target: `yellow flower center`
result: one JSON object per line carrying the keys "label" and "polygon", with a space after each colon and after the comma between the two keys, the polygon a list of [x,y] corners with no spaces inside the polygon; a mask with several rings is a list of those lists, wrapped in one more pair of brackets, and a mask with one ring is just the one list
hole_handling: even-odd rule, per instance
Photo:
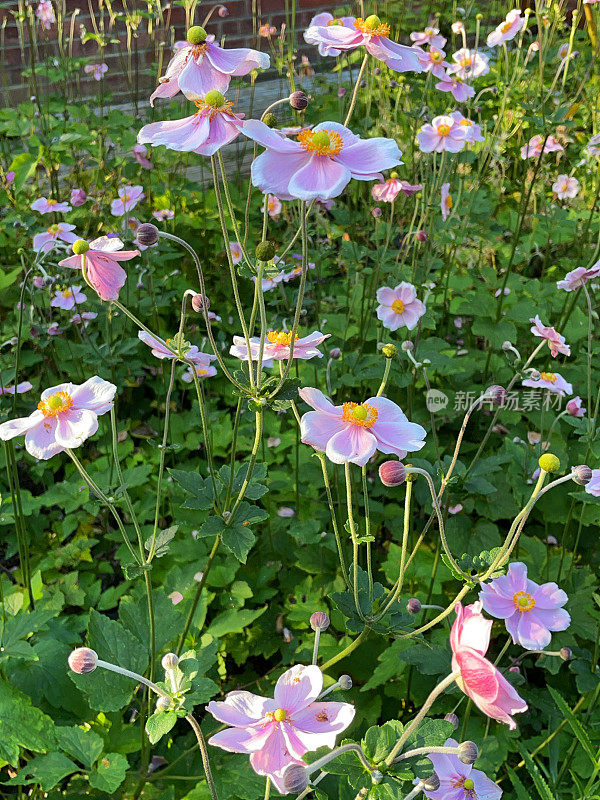
{"label": "yellow flower center", "polygon": [[332,19],[327,22],[327,26],[339,26],[343,25],[343,21],[336,19]]}
{"label": "yellow flower center", "polygon": [[402,300],[398,299],[395,299],[392,304],[392,308],[396,314],[401,314],[405,311],[405,306]]}
{"label": "yellow flower center", "polygon": [[[291,342],[292,336],[293,334],[279,331],[271,331],[267,333],[267,339],[270,343],[280,345],[285,345],[289,346]],[[294,341],[298,340],[298,335],[295,335]]]}
{"label": "yellow flower center", "polygon": [[462,68],[471,66],[472,62],[472,58],[470,57],[465,57],[461,59],[459,63]]}
{"label": "yellow flower center", "polygon": [[364,20],[358,17],[354,22],[354,27],[361,31],[361,32],[369,34],[373,36],[380,36],[387,37],[390,32],[390,25],[385,23],[382,24],[378,18],[373,18],[375,15]]}
{"label": "yellow flower center", "polygon": [[513,600],[514,604],[517,610],[521,612],[526,612],[532,610],[535,606],[535,600],[532,595],[524,591],[519,591],[513,595]]}
{"label": "yellow flower center", "polygon": [[465,118],[463,118],[459,123],[460,125],[469,127],[473,125],[472,121],[469,120]]}
{"label": "yellow flower center", "polygon": [[334,156],[340,153],[343,147],[343,141],[341,136],[338,132],[324,130],[312,131],[307,129],[302,131],[298,135],[298,140],[304,150],[320,155]]}
{"label": "yellow flower center", "polygon": [[67,392],[60,391],[47,397],[48,398],[39,401],[37,408],[42,412],[45,417],[52,417],[68,410],[72,407],[73,403],[72,399]]}
{"label": "yellow flower center", "polygon": [[451,209],[453,206],[453,201],[451,195],[448,195],[445,200],[445,204],[446,208]]}
{"label": "yellow flower center", "polygon": [[277,709],[276,709],[274,713],[274,717],[277,722],[281,722],[286,720],[288,715],[287,711],[281,708]]}
{"label": "yellow flower center", "polygon": [[440,51],[434,51],[430,53],[431,60],[435,62],[439,62],[442,61],[443,57]]}
{"label": "yellow flower center", "polygon": [[469,778],[465,778],[461,776],[453,779],[451,784],[453,789],[463,789],[466,796],[471,800],[475,800],[477,797],[476,793],[474,790],[475,785],[473,780]]}
{"label": "yellow flower center", "polygon": [[464,780],[463,786],[466,791],[471,791],[473,790],[475,785],[473,780],[469,778],[468,778]]}
{"label": "yellow flower center", "polygon": [[541,372],[540,374],[540,378],[542,381],[546,381],[554,384],[557,380],[557,374],[555,373]]}
{"label": "yellow flower center", "polygon": [[367,404],[358,404],[354,402],[345,402],[343,406],[342,416],[348,422],[367,428],[372,428],[378,417],[378,410]]}
{"label": "yellow flower center", "polygon": [[502,33],[506,33],[510,31],[512,23],[507,21],[506,22],[502,24],[501,29]]}
{"label": "yellow flower center", "polygon": [[211,98],[208,97],[203,100],[193,100],[198,110],[196,116],[201,114],[204,116],[209,115],[212,122],[218,114],[226,114],[231,116],[233,112],[231,110],[233,106],[233,102],[227,101],[218,106],[213,105],[206,101]]}
{"label": "yellow flower center", "polygon": [[47,205],[48,205],[52,206],[57,204],[58,202],[58,201],[54,199],[50,199],[48,200],[47,201]]}
{"label": "yellow flower center", "polygon": [[53,236],[55,236],[60,232],[60,228],[59,224],[53,224],[47,228],[47,233]]}
{"label": "yellow flower center", "polygon": [[447,136],[450,132],[451,128],[449,125],[445,124],[441,124],[437,126],[437,131],[438,135],[443,136]]}
{"label": "yellow flower center", "polygon": [[68,298],[72,296],[74,294],[73,293],[70,289],[66,289],[62,291],[62,297],[64,298]]}

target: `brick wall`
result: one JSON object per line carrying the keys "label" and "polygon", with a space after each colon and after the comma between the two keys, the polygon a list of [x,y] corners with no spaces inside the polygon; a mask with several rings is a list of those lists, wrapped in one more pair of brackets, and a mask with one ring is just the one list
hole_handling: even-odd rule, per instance
{"label": "brick wall", "polygon": [[[104,81],[105,90],[113,94],[113,101],[147,97],[156,83],[157,65],[162,65],[161,75],[170,57],[173,42],[182,39],[189,24],[201,24],[214,3],[202,2],[197,5],[194,21],[188,20],[184,8],[165,3],[159,13],[157,1],[153,20],[147,17],[148,3],[144,0],[130,0],[126,7],[134,14],[128,21],[122,13],[112,18],[102,0],[53,0],[58,20],[48,31],[44,29],[34,15],[38,0],[32,0],[29,5],[29,15],[19,26],[10,10],[0,8],[0,39],[2,46],[1,104],[11,106],[33,92],[33,78],[21,74],[34,63],[39,94],[57,90],[56,80],[45,65],[67,53],[88,63],[105,62],[109,68]],[[337,0],[288,0],[286,13],[286,0],[224,0],[230,16],[222,18],[215,12],[205,27],[220,41],[224,36],[229,47],[252,46],[268,52],[277,46],[276,35],[272,40],[254,36],[253,30],[264,24],[272,25],[280,32],[283,24],[289,32],[291,25],[291,9],[295,4],[295,23],[298,44],[315,60],[319,57],[315,48],[306,48],[301,34],[315,13],[349,5]],[[98,94],[101,85],[84,73],[82,63],[68,79],[70,99]],[[101,59],[98,44],[94,39],[82,43],[82,31],[95,32],[94,22],[107,41]],[[113,3],[114,9],[124,7],[119,3]],[[146,14],[135,19],[135,12]],[[130,51],[126,50],[128,38],[130,42]],[[253,26],[254,9],[257,20]],[[93,11],[93,21],[89,8],[90,4]]]}

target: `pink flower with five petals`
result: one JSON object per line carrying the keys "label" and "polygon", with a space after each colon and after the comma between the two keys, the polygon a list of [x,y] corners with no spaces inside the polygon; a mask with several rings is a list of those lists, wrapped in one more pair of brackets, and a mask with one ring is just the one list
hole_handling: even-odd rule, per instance
{"label": "pink flower with five petals", "polygon": [[87,282],[94,288],[101,300],[116,300],[126,280],[127,275],[118,262],[130,260],[139,255],[139,251],[122,251],[123,243],[119,238],[103,236],[89,243],[89,249],[82,255],[74,255],[60,261],[58,265],[78,269],[82,269]]}
{"label": "pink flower with five petals", "polygon": [[582,288],[589,280],[600,276],[600,261],[589,268],[579,267],[569,272],[563,280],[557,282],[557,287],[569,292]]}
{"label": "pink flower with five petals", "polygon": [[62,241],[72,245],[78,238],[73,232],[75,229],[75,225],[63,222],[59,222],[49,226],[46,231],[36,234],[33,238],[33,249],[37,252],[41,252],[45,253],[52,249],[57,241]]}
{"label": "pink flower with five petals", "polygon": [[[455,753],[433,753],[427,756],[433,765],[435,773],[439,779],[440,785],[436,790],[423,789],[423,794],[430,800],[500,800],[502,793],[500,787],[486,776],[484,772],[474,768],[472,764],[464,764]],[[457,748],[458,742],[453,739],[449,739],[444,743],[445,747]]]}
{"label": "pink flower with five petals", "polygon": [[[289,359],[291,347],[291,334],[283,331],[269,331],[266,336],[263,352],[263,364],[274,360],[278,361]],[[293,357],[302,360],[308,360],[316,356],[320,358],[324,355],[317,347],[331,335],[316,331],[300,339],[297,335],[294,342]],[[244,337],[234,336],[234,343],[229,350],[230,354],[244,361],[248,361],[248,353]],[[256,337],[251,337],[250,344],[251,359],[258,362],[260,347],[260,339]]]}
{"label": "pink flower with five petals", "polygon": [[456,153],[464,149],[467,133],[464,126],[459,125],[451,115],[437,116],[433,119],[431,124],[425,124],[417,134],[417,138],[420,150],[423,152],[441,152],[445,151]]}
{"label": "pink flower with five petals", "polygon": [[422,316],[426,313],[426,308],[423,302],[417,299],[415,286],[407,282],[402,282],[393,289],[388,287],[382,287],[377,290],[377,300],[380,304],[376,311],[378,319],[382,321],[383,325],[390,330],[394,331],[401,327],[405,327],[409,330],[413,330]]}

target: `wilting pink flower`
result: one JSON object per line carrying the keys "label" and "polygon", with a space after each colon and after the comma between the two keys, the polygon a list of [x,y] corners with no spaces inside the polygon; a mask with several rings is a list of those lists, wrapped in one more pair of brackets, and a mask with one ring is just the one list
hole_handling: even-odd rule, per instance
{"label": "wilting pink flower", "polygon": [[442,184],[441,191],[441,199],[440,204],[443,221],[446,221],[451,212],[453,205],[452,198],[449,189],[450,184],[446,182]]}
{"label": "wilting pink flower", "polygon": [[256,69],[265,69],[269,67],[270,59],[268,54],[247,48],[225,49],[216,44],[214,35],[208,35],[204,41],[196,43],[186,42],[177,42],[175,46],[176,51],[168,66],[164,77],[160,78],[159,85],[149,99],[152,106],[156,97],[171,98],[181,90],[188,99],[193,100],[204,98],[209,91],[214,90],[224,92],[228,89],[232,76],[243,76]]}
{"label": "wilting pink flower", "polygon": [[529,143],[521,148],[521,159],[534,158],[538,158],[543,154],[564,151],[564,147],[552,136],[548,136],[544,145],[544,137],[541,135],[536,135],[530,139]]}
{"label": "wilting pink flower", "polygon": [[525,18],[521,17],[521,10],[515,9],[508,13],[504,22],[497,26],[495,30],[487,36],[487,47],[494,47],[514,39],[518,32],[522,29],[525,24]]}
{"label": "wilting pink flower", "polygon": [[575,198],[579,192],[580,188],[579,181],[575,177],[564,174],[560,174],[552,186],[552,189],[556,194],[559,199]]}
{"label": "wilting pink flower", "polygon": [[584,417],[587,410],[583,405],[580,397],[577,396],[570,400],[569,400],[566,406],[567,413],[571,416],[575,417],[580,418]]}
{"label": "wilting pink flower", "polygon": [[394,172],[391,177],[385,181],[374,185],[372,188],[372,195],[375,200],[381,202],[393,202],[401,190],[406,196],[410,196],[423,189],[423,185],[412,185],[405,181],[398,179]]}
{"label": "wilting pink flower", "polygon": [[73,286],[60,291],[61,290],[56,291],[54,297],[50,303],[51,307],[61,308],[65,310],[71,310],[76,306],[84,303],[87,299],[86,295],[81,291],[81,286]]}
{"label": "wilting pink flower", "polygon": [[54,199],[47,199],[44,197],[40,197],[31,204],[31,209],[39,212],[42,214],[57,212],[61,213],[65,213],[72,210],[70,205],[66,202],[60,202]]}
{"label": "wilting pink flower", "polygon": [[575,58],[579,54],[578,51],[571,51],[569,55],[570,44],[567,41],[559,46],[557,53],[557,57],[562,60],[566,59],[567,57],[571,58]]}
{"label": "wilting pink flower", "polygon": [[59,266],[65,266],[76,269],[82,269],[87,282],[93,287],[102,300],[114,300],[118,298],[119,292],[126,280],[127,275],[118,262],[131,260],[140,254],[138,250],[130,251],[122,251],[123,243],[119,238],[103,236],[89,243],[89,249],[82,255],[73,255],[59,262]]}
{"label": "wilting pink flower", "polygon": [[71,192],[71,196],[70,201],[73,207],[77,207],[82,206],[86,202],[87,198],[87,193],[82,189],[78,188],[74,188]]}
{"label": "wilting pink flower", "polygon": [[41,0],[36,9],[36,16],[43,27],[48,31],[56,21],[54,9],[50,0]]}
{"label": "wilting pink flower", "polygon": [[467,80],[479,77],[488,74],[490,69],[488,57],[481,52],[465,48],[461,48],[452,55],[454,63],[449,67],[448,72],[454,74],[463,80]]}
{"label": "wilting pink flower", "polygon": [[457,102],[464,102],[475,95],[475,91],[473,87],[466,83],[460,78],[449,73],[446,73],[439,82],[435,84],[435,88],[444,92],[450,92]]}
{"label": "wilting pink flower", "polygon": [[446,151],[454,153],[461,151],[464,147],[467,134],[465,128],[456,123],[454,119],[448,115],[435,117],[430,124],[426,124],[421,128],[417,134],[417,138],[421,152],[441,152]]}
{"label": "wilting pink flower", "polygon": [[98,427],[98,416],[107,412],[112,408],[116,386],[95,375],[80,386],[67,382],[44,390],[36,410],[29,417],[12,420],[0,424],[0,439],[6,441],[18,436],[25,434],[25,446],[28,452],[37,459],[46,460],[54,455],[67,449],[74,449],[95,433]]}
{"label": "wilting pink flower", "polygon": [[513,642],[529,650],[542,650],[551,642],[551,631],[564,631],[570,626],[571,617],[563,607],[568,602],[568,595],[553,582],[540,585],[527,578],[527,566],[519,561],[510,564],[506,575],[497,578],[483,585],[479,598],[486,612],[499,619],[504,619],[507,631],[512,636]]}
{"label": "wilting pink flower", "polygon": [[[355,32],[354,23],[356,18],[352,16],[345,16],[334,18],[333,15],[327,12],[323,12],[314,16],[310,22],[307,31],[314,27],[324,27],[336,25],[340,25],[350,29],[351,31]],[[339,55],[341,51],[321,42],[318,47],[320,55],[325,56],[335,56]],[[305,39],[308,43],[312,43],[306,37],[305,31]]]}
{"label": "wilting pink flower", "polygon": [[81,312],[83,313],[78,313],[71,317],[70,322],[74,324],[82,324],[86,329],[90,322],[95,319],[99,315],[95,312]]}
{"label": "wilting pink flower", "polygon": [[48,326],[47,331],[48,336],[57,336],[62,335],[63,331],[60,328],[58,322],[53,322]]}
{"label": "wilting pink flower", "polygon": [[589,494],[596,497],[600,497],[600,469],[593,469],[592,472],[592,478],[585,487],[585,491]]}
{"label": "wilting pink flower", "polygon": [[445,51],[433,47],[426,51],[416,49],[419,62],[423,72],[430,72],[435,77],[439,79],[443,79],[446,73],[446,68],[450,66],[445,60]]}
{"label": "wilting pink flower", "polygon": [[453,515],[460,513],[463,509],[462,503],[461,505],[460,503],[455,505],[448,507],[448,512]]}
{"label": "wilting pink flower", "polygon": [[274,195],[266,195],[263,204],[262,209],[264,212],[266,206],[269,216],[274,219],[277,219],[281,213],[282,207],[281,201]]}
{"label": "wilting pink flower", "polygon": [[159,209],[154,211],[153,212],[153,217],[159,221],[164,221],[173,219],[175,214],[173,210],[169,209]]}
{"label": "wilting pink flower", "polygon": [[268,149],[253,161],[251,171],[253,184],[265,193],[272,193],[282,200],[288,200],[296,198],[304,200],[324,199],[339,196],[352,178],[367,181],[382,179],[381,170],[389,169],[401,163],[401,153],[395,141],[379,137],[363,140],[341,124],[334,122],[322,122],[312,130],[303,130],[296,141],[287,138],[256,120],[250,120],[243,125],[243,133]]}
{"label": "wilting pink flower", "polygon": [[48,252],[58,240],[71,244],[79,238],[73,232],[76,225],[60,222],[48,227],[46,231],[35,235],[33,238],[33,249],[37,252]]}
{"label": "wilting pink flower", "polygon": [[232,103],[226,102],[222,94],[216,91],[213,96],[217,105],[206,102],[214,99],[211,94],[204,100],[195,101],[198,111],[191,116],[182,119],[162,121],[148,124],[138,132],[138,142],[151,144],[155,146],[163,145],[170,149],[178,151],[192,151],[205,156],[212,156],[222,147],[235,139],[241,132],[242,116],[231,112]]}
{"label": "wilting pink flower", "polygon": [[536,381],[532,378],[525,379],[522,384],[524,386],[537,389],[545,389],[562,397],[566,394],[572,394],[572,385],[565,380],[560,374],[553,372],[541,372],[539,377]]}
{"label": "wilting pink flower", "polygon": [[89,64],[84,66],[84,72],[87,74],[91,74],[96,81],[100,81],[104,75],[108,70],[108,66],[104,63],[99,64]]}
{"label": "wilting pink flower", "polygon": [[243,255],[241,248],[238,242],[229,242],[229,248],[233,263],[235,265],[241,262]]}
{"label": "wilting pink flower", "polygon": [[365,20],[358,18],[354,20],[352,29],[343,25],[316,25],[308,28],[304,35],[307,42],[314,45],[318,45],[321,53],[326,55],[334,51],[350,51],[362,46],[374,57],[384,62],[390,69],[400,72],[411,71],[419,74],[422,70],[416,49],[399,44],[389,39],[390,25],[382,24],[378,17],[374,15]]}
{"label": "wilting pink flower", "polygon": [[[302,273],[302,266],[300,265],[291,270],[287,273],[283,273],[283,281],[287,283],[289,281],[300,277]],[[307,262],[307,270],[315,269],[316,266],[314,262]],[[303,256],[294,254],[293,253],[292,258],[299,260],[301,260]]]}
{"label": "wilting pink flower", "polygon": [[153,336],[145,331],[138,331],[138,338],[151,348],[152,354],[159,359],[172,359],[181,358],[194,364],[202,367],[209,366],[211,361],[215,360],[216,356],[214,354],[210,354],[199,351],[198,347],[182,340],[180,347],[177,337],[165,340]]}
{"label": "wilting pink flower", "polygon": [[261,37],[265,38],[269,38],[277,34],[277,28],[269,24],[264,24],[259,27],[258,32]]}
{"label": "wilting pink flower", "polygon": [[[290,354],[291,334],[281,331],[269,331],[266,336],[263,353],[263,361],[280,360],[287,360]],[[316,356],[321,358],[324,354],[317,348],[325,339],[329,338],[331,334],[324,334],[316,331],[306,336],[301,338],[296,335],[294,342],[293,357],[298,359],[307,360]],[[244,337],[234,336],[234,343],[229,350],[230,354],[244,361],[248,361],[248,353]],[[254,362],[258,360],[260,348],[260,338],[253,336],[250,340],[251,357]]]}
{"label": "wilting pink flower", "polygon": [[[474,768],[472,764],[464,764],[455,753],[433,753],[426,757],[432,762],[435,773],[441,782],[439,788],[435,790],[423,789],[423,794],[431,800],[500,800],[503,792],[498,785],[487,777],[484,772]],[[458,747],[458,742],[452,738],[445,741],[445,747]]]}
{"label": "wilting pink flower", "polygon": [[334,406],[322,392],[314,388],[301,388],[298,394],[315,410],[304,414],[301,420],[301,441],[324,453],[335,463],[349,462],[364,466],[377,450],[386,454],[396,454],[401,460],[410,452],[419,451],[424,445],[425,429],[418,424],[409,422],[406,416],[396,404],[384,397],[370,397],[363,403],[347,402],[340,406]]}
{"label": "wilting pink flower", "polygon": [[129,185],[118,188],[118,199],[114,199],[111,203],[111,213],[115,216],[121,216],[132,210],[139,202],[145,198],[143,187],[139,185],[133,186]]}
{"label": "wilting pink flower", "polygon": [[470,144],[477,142],[483,142],[485,138],[482,134],[480,125],[471,121],[467,118],[459,111],[453,111],[450,115],[458,125],[464,127],[466,134],[466,142]]}
{"label": "wilting pink flower", "polygon": [[135,144],[132,149],[132,153],[135,159],[139,165],[143,168],[148,170],[153,168],[153,163],[147,158],[148,150],[144,144]]}
{"label": "wilting pink flower", "polygon": [[552,327],[543,325],[538,314],[534,318],[530,318],[530,322],[533,323],[531,331],[536,337],[547,340],[551,353],[552,357],[556,358],[559,353],[570,356],[570,347],[566,344],[565,337],[561,335]]}
{"label": "wilting pink flower", "polygon": [[592,136],[586,145],[586,149],[589,155],[595,156],[600,155],[600,134],[595,134],[597,135]]}
{"label": "wilting pink flower", "polygon": [[283,784],[283,772],[292,763],[303,764],[302,757],[308,752],[324,747],[334,748],[336,736],[351,724],[355,711],[351,704],[336,702],[315,702],[322,689],[323,679],[320,667],[296,665],[282,674],[275,687],[274,700],[244,691],[232,691],[224,701],[211,701],[206,708],[214,718],[230,727],[213,735],[208,742],[227,751],[250,754],[250,763],[256,774],[268,776],[279,793],[287,793]]}
{"label": "wilting pink flower", "polygon": [[583,267],[579,267],[569,272],[563,280],[557,282],[557,287],[569,292],[582,288],[589,280],[600,276],[600,261],[587,269]]}
{"label": "wilting pink flower", "polygon": [[199,364],[189,365],[186,372],[182,376],[182,380],[187,383],[193,382],[194,369],[198,378],[214,377],[217,373],[217,369],[208,363],[200,365]]}
{"label": "wilting pink flower", "polygon": [[383,325],[390,330],[394,331],[401,327],[406,327],[409,331],[415,328],[420,318],[425,314],[426,310],[424,303],[417,298],[415,286],[407,282],[402,282],[393,289],[388,287],[379,288],[376,295],[379,305],[376,311],[378,319],[382,321]]}
{"label": "wilting pink flower", "polygon": [[20,394],[24,393],[32,389],[33,385],[28,381],[23,381],[25,382],[21,382],[15,386],[0,387],[0,395],[6,394],[7,395],[14,395],[15,393]]}
{"label": "wilting pink flower", "polygon": [[489,643],[492,621],[485,619],[481,613],[481,603],[477,602],[465,608],[458,602],[455,607],[456,619],[451,629],[450,642],[452,653],[452,670],[461,672],[456,679],[457,685],[475,704],[486,715],[501,722],[508,724],[510,729],[516,729],[516,724],[511,715],[526,711],[528,706],[497,668],[485,658]]}
{"label": "wilting pink flower", "polygon": [[440,34],[439,29],[432,27],[427,27],[421,32],[411,32],[410,37],[411,41],[420,46],[428,45],[434,48],[442,48],[446,43],[447,39]]}

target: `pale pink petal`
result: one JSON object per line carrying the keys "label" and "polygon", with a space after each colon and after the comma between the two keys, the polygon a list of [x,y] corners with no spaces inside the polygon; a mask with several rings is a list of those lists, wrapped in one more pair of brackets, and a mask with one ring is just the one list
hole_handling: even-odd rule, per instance
{"label": "pale pink petal", "polygon": [[249,753],[254,752],[254,748],[248,748],[248,744],[252,739],[253,732],[250,730],[232,727],[216,733],[208,741],[209,744],[220,748],[229,752],[242,753]]}
{"label": "pale pink petal", "polygon": [[296,665],[281,675],[277,682],[274,693],[274,699],[277,706],[284,709],[291,714],[295,711],[302,709],[314,701],[321,691],[323,683],[323,678],[320,668],[314,665],[307,666],[301,665]]}
{"label": "pale pink petal", "polygon": [[246,727],[263,718],[267,710],[266,705],[270,702],[268,698],[256,695],[246,691],[234,691],[229,694],[225,701],[212,701],[207,705],[207,709],[215,719],[228,725],[239,727]]}
{"label": "pale pink petal", "polygon": [[72,449],[81,445],[85,440],[96,432],[98,428],[98,416],[92,411],[86,408],[80,409],[73,408],[62,413],[57,416],[57,423],[55,432],[56,442],[64,448]]}
{"label": "pale pink petal", "polygon": [[335,434],[346,429],[347,423],[340,417],[336,417],[316,411],[304,413],[301,419],[301,441],[313,447],[318,451],[325,452],[329,441]]}
{"label": "pale pink petal", "polygon": [[351,171],[343,164],[326,156],[314,155],[309,162],[293,174],[288,185],[288,193],[295,197],[306,201],[316,199],[328,199],[339,195],[351,179]]}
{"label": "pale pink petal", "polygon": [[327,443],[326,454],[331,461],[338,464],[351,462],[363,467],[377,450],[377,440],[373,434],[363,427],[356,425],[352,425],[334,435]]}
{"label": "pale pink petal", "polygon": [[25,446],[28,452],[34,457],[41,460],[46,460],[66,449],[56,441],[55,434],[57,423],[56,417],[43,418],[43,416],[40,421],[26,433],[25,440]]}
{"label": "pale pink petal", "polygon": [[334,406],[328,398],[318,389],[310,387],[299,388],[299,396],[309,405],[314,409],[319,412],[337,417],[341,417],[343,412],[342,407]]}
{"label": "pale pink petal", "polygon": [[37,410],[27,417],[10,420],[0,424],[0,440],[7,441],[21,435],[26,433],[41,422],[44,418],[42,411]]}

